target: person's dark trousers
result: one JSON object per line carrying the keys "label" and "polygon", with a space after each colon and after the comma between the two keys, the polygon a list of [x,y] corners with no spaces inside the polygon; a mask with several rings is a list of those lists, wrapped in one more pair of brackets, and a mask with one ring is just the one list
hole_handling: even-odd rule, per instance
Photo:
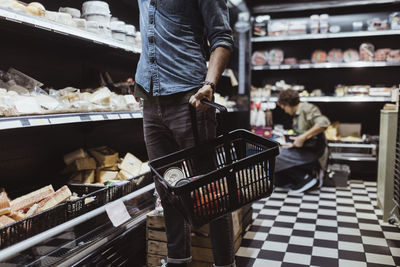
{"label": "person's dark trousers", "polygon": [[[143,110],[143,115],[144,135],[149,159],[152,160],[191,146],[195,145],[192,127],[189,104],[166,105],[153,100],[149,101],[144,101]],[[168,263],[177,264],[191,262],[190,247],[190,238],[191,228],[189,224],[184,220],[182,215],[177,211],[162,194],[160,195],[166,223],[167,244],[168,250]],[[210,234],[213,250],[215,266],[235,266],[234,262],[233,235],[232,216],[229,214],[210,223]],[[216,125],[215,110],[210,108],[206,111],[197,111],[197,118],[200,140],[215,139],[216,131]],[[156,182],[156,188],[160,185]],[[156,190],[160,193],[163,190]]]}
{"label": "person's dark trousers", "polygon": [[275,186],[279,186],[281,187],[287,185],[294,185],[299,183],[307,174],[311,174],[314,169],[317,168],[317,163],[308,163],[310,164],[306,164],[297,166],[287,169],[275,173],[275,178],[274,182]]}

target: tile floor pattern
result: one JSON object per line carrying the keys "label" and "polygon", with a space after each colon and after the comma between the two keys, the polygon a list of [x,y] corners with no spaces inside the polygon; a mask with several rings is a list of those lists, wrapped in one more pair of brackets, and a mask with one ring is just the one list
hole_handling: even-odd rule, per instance
{"label": "tile floor pattern", "polygon": [[254,203],[253,223],[247,229],[241,246],[237,254],[237,267],[243,267],[251,266],[256,267],[294,266],[299,267],[305,266],[342,267],[373,267],[400,266],[400,229],[382,221],[382,212],[377,206],[376,182],[351,181],[347,188],[332,188],[324,187],[318,190],[301,194],[288,193],[287,189],[277,188],[269,199],[263,199]]}

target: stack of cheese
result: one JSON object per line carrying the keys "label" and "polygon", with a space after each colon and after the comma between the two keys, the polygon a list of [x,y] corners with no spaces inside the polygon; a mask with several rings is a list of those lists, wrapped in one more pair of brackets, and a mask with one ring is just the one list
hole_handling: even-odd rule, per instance
{"label": "stack of cheese", "polygon": [[56,206],[61,203],[67,200],[72,196],[71,192],[67,186],[64,186],[55,192],[51,184],[49,185],[23,196],[17,198],[11,201],[7,196],[6,192],[0,192],[0,227],[10,224],[16,221],[21,220],[28,217],[46,210]]}
{"label": "stack of cheese", "polygon": [[103,146],[86,150],[79,149],[64,156],[64,161],[67,167],[63,172],[73,173],[69,181],[70,184],[88,184],[103,185],[129,179],[149,171],[147,163],[143,163],[137,158],[128,152],[123,159],[119,159],[119,153],[110,148]]}

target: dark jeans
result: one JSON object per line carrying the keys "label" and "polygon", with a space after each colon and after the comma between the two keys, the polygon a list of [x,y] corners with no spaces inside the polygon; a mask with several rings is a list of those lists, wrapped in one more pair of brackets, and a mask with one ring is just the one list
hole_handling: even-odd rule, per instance
{"label": "dark jeans", "polygon": [[[150,160],[158,158],[174,152],[194,145],[194,141],[190,113],[189,104],[179,104],[171,105],[161,104],[157,101],[152,100],[150,101],[144,101],[143,111],[144,119],[144,134],[148,155]],[[161,195],[161,200],[164,211],[164,215],[166,223],[166,227],[168,254],[168,263],[183,263],[191,261],[190,248],[190,241],[191,227],[184,219],[182,215]],[[233,233],[232,218],[230,213],[210,223],[210,234],[213,250],[215,266],[234,266]],[[216,125],[215,110],[209,109],[203,112],[197,110],[197,117],[200,140],[213,139],[216,134]],[[156,189],[158,185],[156,182]]]}
{"label": "dark jeans", "polygon": [[286,169],[275,173],[275,178],[274,182],[275,186],[283,186],[291,184],[295,185],[301,182],[307,174],[311,174],[313,170],[315,170],[319,168],[318,162],[312,162],[314,163],[310,163],[297,166]]}

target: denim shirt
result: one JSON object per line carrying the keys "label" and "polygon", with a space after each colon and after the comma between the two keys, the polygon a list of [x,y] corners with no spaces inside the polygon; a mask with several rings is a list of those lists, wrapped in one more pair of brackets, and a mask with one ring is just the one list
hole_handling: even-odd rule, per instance
{"label": "denim shirt", "polygon": [[206,33],[210,46],[211,52],[221,46],[232,50],[233,46],[232,31],[229,24],[229,15],[226,0],[138,0],[140,15],[140,29],[142,40],[142,51],[138,65],[135,80],[146,92],[150,92],[151,80],[153,84],[153,96],[163,96],[192,90],[200,87],[206,76],[207,70],[204,46],[204,34]]}

